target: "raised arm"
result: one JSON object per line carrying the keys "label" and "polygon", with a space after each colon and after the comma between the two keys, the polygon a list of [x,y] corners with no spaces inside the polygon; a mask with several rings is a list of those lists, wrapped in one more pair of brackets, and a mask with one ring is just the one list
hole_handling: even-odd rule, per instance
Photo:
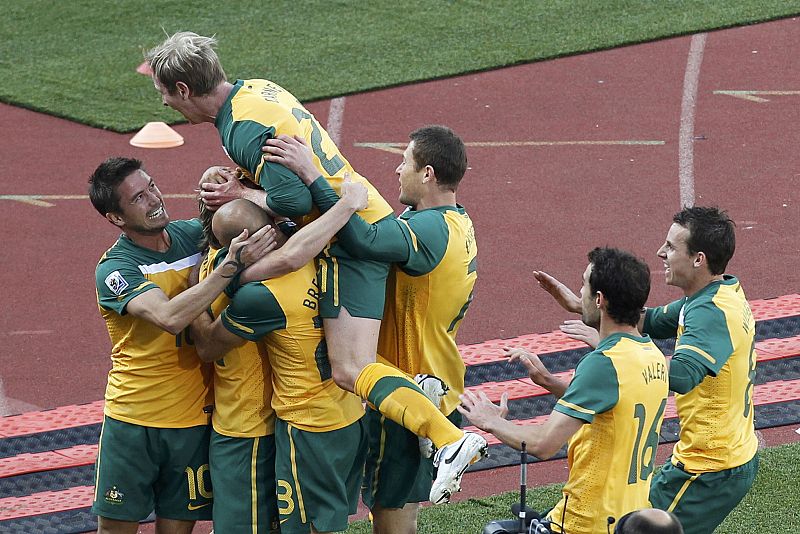
{"label": "raised arm", "polygon": [[357,211],[364,208],[368,202],[367,189],[361,184],[351,182],[346,177],[342,185],[343,196],[338,203],[316,220],[306,225],[289,238],[287,242],[282,247],[245,270],[240,279],[242,283],[273,278],[298,269],[313,259],[330,241],[336,233],[350,218]]}
{"label": "raised arm", "polygon": [[579,314],[582,312],[581,299],[571,290],[564,284],[544,271],[534,271],[533,274],[539,286],[550,294],[566,311]]}
{"label": "raised arm", "polygon": [[272,228],[264,227],[248,239],[246,231],[234,239],[226,257],[221,266],[213,271],[205,280],[170,299],[160,288],[155,288],[133,297],[126,306],[126,311],[135,317],[144,319],[173,334],[178,334],[206,309],[225,288],[229,282],[247,266],[266,254],[275,245],[275,234]]}

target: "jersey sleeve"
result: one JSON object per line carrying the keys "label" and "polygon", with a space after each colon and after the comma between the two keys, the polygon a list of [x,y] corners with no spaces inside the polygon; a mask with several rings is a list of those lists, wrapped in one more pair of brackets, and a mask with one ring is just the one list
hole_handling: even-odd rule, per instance
{"label": "jersey sleeve", "polygon": [[587,355],[579,364],[576,369],[575,374],[565,393],[556,403],[554,410],[587,423],[592,423],[594,415],[606,412],[614,407],[618,401],[619,389],[617,373],[610,359],[596,351]]}
{"label": "jersey sleeve", "polygon": [[96,285],[98,302],[102,307],[113,311],[121,315],[125,315],[128,302],[135,297],[149,290],[159,288],[155,283],[145,278],[137,266],[129,262],[108,260],[99,264],[96,269]]}
{"label": "jersey sleeve", "polygon": [[[344,248],[355,258],[386,262],[404,262],[408,259],[411,239],[407,225],[392,217],[383,219],[371,224],[366,222],[358,213],[352,215],[347,223],[336,235]],[[324,177],[320,177],[311,185],[310,190],[315,203],[323,213],[328,210],[340,199],[336,193]]]}
{"label": "jersey sleeve", "polygon": [[280,305],[272,293],[261,282],[253,282],[244,285],[236,292],[227,308],[221,313],[221,319],[225,328],[238,336],[251,341],[256,341],[272,331],[286,328],[286,317]]}
{"label": "jersey sleeve", "polygon": [[442,213],[436,210],[425,210],[414,215],[408,219],[400,218],[399,222],[405,225],[410,247],[407,261],[401,262],[399,267],[408,274],[414,276],[420,276],[430,273],[442,260],[447,249],[449,238],[449,229]]}
{"label": "jersey sleeve", "polygon": [[[311,196],[307,188],[296,174],[280,164],[265,161],[261,149],[265,144],[267,140],[275,137],[275,127],[267,126],[255,121],[243,121],[237,124],[236,137],[238,144],[244,144],[241,149],[245,159],[243,166],[253,175],[253,179],[267,192],[267,206],[278,214],[288,217],[299,217],[308,213],[312,208]],[[290,132],[282,132],[290,135]]]}
{"label": "jersey sleeve", "polygon": [[680,356],[698,363],[709,370],[710,374],[716,376],[733,352],[733,346],[724,313],[711,302],[707,301],[691,307],[684,311],[684,330],[675,348],[674,356]]}
{"label": "jersey sleeve", "polygon": [[643,332],[655,339],[667,339],[676,336],[679,322],[680,311],[685,301],[685,297],[663,306],[651,308],[647,308],[643,328]]}

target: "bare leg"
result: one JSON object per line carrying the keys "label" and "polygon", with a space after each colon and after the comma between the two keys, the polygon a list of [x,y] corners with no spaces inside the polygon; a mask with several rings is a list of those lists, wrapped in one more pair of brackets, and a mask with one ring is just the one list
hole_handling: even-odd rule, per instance
{"label": "bare leg", "polygon": [[333,378],[338,386],[353,393],[356,380],[364,367],[376,361],[377,344],[381,321],[375,319],[356,317],[351,316],[345,308],[341,308],[338,318],[324,318],[325,336],[331,363]]}
{"label": "bare leg", "polygon": [[417,534],[417,522],[419,507],[419,503],[408,503],[401,509],[390,509],[381,507],[377,505],[372,509],[373,519],[373,534]]}
{"label": "bare leg", "polygon": [[195,524],[195,521],[169,519],[157,517],[156,520],[156,526],[155,530],[156,534],[191,534],[193,528]]}
{"label": "bare leg", "polygon": [[136,534],[138,530],[139,526],[138,522],[121,521],[103,517],[98,517],[98,527],[97,534]]}

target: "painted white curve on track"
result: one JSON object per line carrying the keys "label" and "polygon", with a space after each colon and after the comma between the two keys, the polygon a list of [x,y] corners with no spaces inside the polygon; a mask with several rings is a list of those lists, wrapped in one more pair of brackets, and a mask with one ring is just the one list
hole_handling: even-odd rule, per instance
{"label": "painted white curve on track", "polygon": [[699,78],[707,34],[702,33],[692,35],[684,78],[681,108],[679,140],[679,173],[680,203],[681,207],[695,205],[694,153],[693,149],[694,137],[694,129]]}
{"label": "painted white curve on track", "polygon": [[341,140],[341,133],[344,115],[345,97],[339,97],[331,100],[328,121],[326,129],[332,141],[338,146]]}

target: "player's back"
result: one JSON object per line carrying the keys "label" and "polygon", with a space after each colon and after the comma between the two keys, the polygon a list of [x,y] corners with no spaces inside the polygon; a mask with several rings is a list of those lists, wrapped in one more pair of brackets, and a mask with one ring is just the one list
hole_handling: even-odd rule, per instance
{"label": "player's back", "polygon": [[[224,148],[233,161],[249,173],[251,178],[269,193],[276,181],[275,174],[284,174],[286,170],[277,165],[264,161],[261,148],[267,140],[283,134],[302,137],[312,150],[314,163],[335,190],[340,193],[341,183],[345,175],[367,187],[369,194],[368,207],[358,213],[368,222],[372,223],[392,213],[391,207],[369,181],[355,171],[325,130],[311,113],[288,91],[271,81],[262,79],[236,80],[232,94],[221,110],[217,122]],[[304,218],[303,223],[309,222],[319,215],[316,208]],[[293,216],[280,210],[280,206],[270,205],[280,215]],[[299,182],[298,178],[284,176],[280,179],[291,179]]]}
{"label": "player's back", "polygon": [[246,284],[239,289],[233,299],[233,304],[223,316],[229,327],[242,332],[243,337],[260,340],[268,354],[273,373],[273,407],[278,418],[302,430],[319,431],[335,430],[351,424],[363,415],[361,400],[356,396],[339,388],[333,381],[318,306],[319,290],[314,262],[310,262],[297,271],[274,279]]}
{"label": "player's back", "polygon": [[[274,412],[271,407],[272,394],[271,370],[267,357],[256,342],[246,342],[245,344],[234,348],[214,362],[214,390],[215,402],[212,420],[213,429],[220,434],[231,437],[258,437],[272,434],[274,427]],[[199,281],[205,279],[224,259],[227,249],[217,249],[211,248],[200,266]],[[221,293],[210,306],[214,316],[218,317],[230,302],[227,293]]]}

